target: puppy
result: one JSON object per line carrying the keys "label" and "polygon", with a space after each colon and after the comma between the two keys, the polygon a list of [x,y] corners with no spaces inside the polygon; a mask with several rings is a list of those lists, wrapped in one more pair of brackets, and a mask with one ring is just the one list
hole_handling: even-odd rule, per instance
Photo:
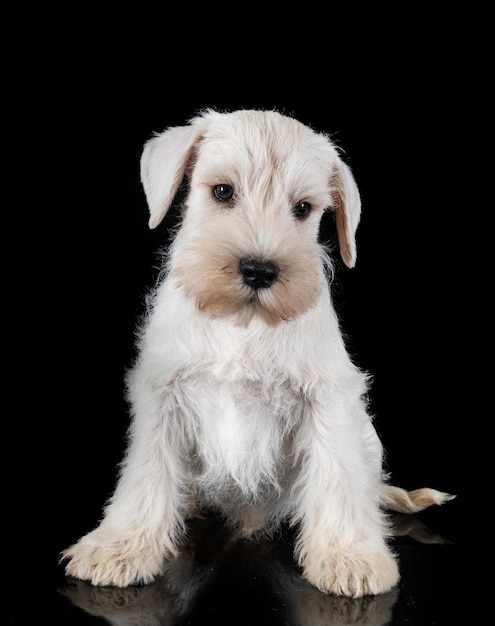
{"label": "puppy", "polygon": [[306,580],[323,592],[356,597],[387,592],[399,582],[398,562],[389,544],[390,530],[386,509],[411,513],[455,497],[429,488],[409,492],[389,484],[383,468],[383,452],[366,405],[369,377],[355,366],[348,355],[332,303],[329,285],[333,267],[331,255],[318,241],[319,224],[326,209],[335,215],[341,258],[350,269],[356,264],[355,235],[362,207],[355,179],[330,138],[277,111],[245,110],[222,113],[207,108],[182,127],[171,127],[146,142],[141,161],[141,179],[149,207],[151,229],[161,224],[185,176],[188,186],[181,222],[164,261],[162,276],[149,302],[146,318],[140,329],[137,357],[126,378],[131,414],[128,445],[114,493],[106,505],[100,525],[60,554],[68,575],[97,584],[121,587],[149,582],[163,573],[166,560],[176,556],[187,539],[185,521],[209,509],[218,512],[247,539],[273,530],[284,520],[298,528],[295,556]]}

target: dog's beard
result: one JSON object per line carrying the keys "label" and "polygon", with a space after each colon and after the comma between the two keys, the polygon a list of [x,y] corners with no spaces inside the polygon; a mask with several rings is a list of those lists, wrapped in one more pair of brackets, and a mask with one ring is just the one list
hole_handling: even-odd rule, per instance
{"label": "dog's beard", "polygon": [[[307,311],[315,304],[321,292],[322,282],[326,278],[323,269],[323,252],[316,242],[312,245],[295,240],[290,242],[284,242],[284,251],[275,248],[273,254],[262,254],[254,249],[239,249],[232,241],[215,239],[214,245],[207,245],[202,237],[192,238],[174,257],[171,270],[172,275],[188,296],[194,299],[199,310],[214,317],[225,317],[232,318],[236,324],[247,326],[256,315],[268,324],[272,325],[291,320]],[[270,287],[255,289],[245,284],[239,266],[241,258],[254,258],[260,261],[274,261],[278,267],[278,277]]]}

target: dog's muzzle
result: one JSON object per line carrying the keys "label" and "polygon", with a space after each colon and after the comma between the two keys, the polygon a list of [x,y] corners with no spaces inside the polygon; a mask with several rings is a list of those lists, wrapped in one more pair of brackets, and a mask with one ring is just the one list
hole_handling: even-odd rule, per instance
{"label": "dog's muzzle", "polygon": [[247,258],[249,259],[242,259],[239,264],[239,268],[242,275],[244,283],[254,289],[258,289],[269,288],[277,279],[279,272],[278,264],[272,261],[262,261]]}

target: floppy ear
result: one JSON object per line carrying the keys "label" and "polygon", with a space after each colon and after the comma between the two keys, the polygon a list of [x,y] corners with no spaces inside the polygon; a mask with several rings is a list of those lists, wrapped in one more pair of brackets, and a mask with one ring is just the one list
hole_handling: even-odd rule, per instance
{"label": "floppy ear", "polygon": [[158,226],[165,216],[180,185],[190,161],[193,149],[200,137],[202,130],[201,124],[192,124],[187,126],[171,127],[147,141],[144,147],[140,163],[141,179],[150,212],[149,227],[154,228]]}
{"label": "floppy ear", "polygon": [[356,248],[355,235],[359,223],[361,210],[361,203],[359,191],[357,185],[350,169],[344,162],[340,161],[338,165],[334,171],[331,180],[332,208],[335,213],[340,252],[342,258],[345,264],[350,268],[354,267],[356,262]]}

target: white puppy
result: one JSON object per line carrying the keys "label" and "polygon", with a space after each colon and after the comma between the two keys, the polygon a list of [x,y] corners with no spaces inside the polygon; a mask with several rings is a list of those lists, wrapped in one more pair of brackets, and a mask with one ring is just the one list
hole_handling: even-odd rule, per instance
{"label": "white puppy", "polygon": [[324,592],[353,596],[387,592],[400,579],[396,559],[388,543],[390,531],[385,508],[411,513],[454,497],[428,488],[408,492],[388,484],[383,468],[382,449],[366,407],[367,376],[349,360],[328,289],[333,262],[318,240],[320,219],[327,208],[335,214],[341,256],[349,268],[356,260],[355,234],[360,216],[360,195],[350,170],[329,138],[276,111],[240,110],[225,114],[207,109],[184,126],[170,128],[146,142],[141,163],[142,180],[150,212],[151,229],[162,221],[184,177],[189,183],[181,220],[140,334],[138,358],[127,379],[132,415],[128,447],[114,494],[106,505],[100,525],[61,554],[68,575],[100,585],[124,586],[149,582],[162,573],[165,561],[177,555],[187,537],[185,521],[207,508],[218,512],[247,538],[287,521],[299,529],[295,555],[307,580]]}

